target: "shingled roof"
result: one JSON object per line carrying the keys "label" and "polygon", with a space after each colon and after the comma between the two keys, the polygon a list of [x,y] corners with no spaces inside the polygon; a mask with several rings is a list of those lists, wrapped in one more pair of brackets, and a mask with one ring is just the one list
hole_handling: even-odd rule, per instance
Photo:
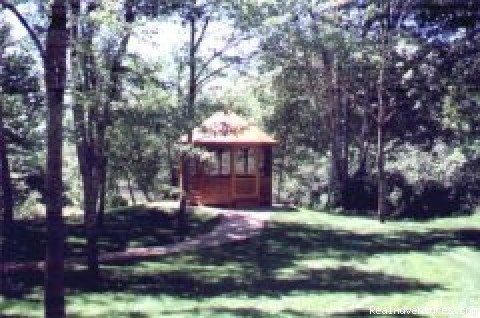
{"label": "shingled roof", "polygon": [[[192,138],[194,144],[275,144],[278,142],[257,127],[250,124],[242,117],[232,112],[216,112],[202,123],[200,127],[194,128]],[[187,142],[187,136],[183,135],[180,140],[183,142]]]}

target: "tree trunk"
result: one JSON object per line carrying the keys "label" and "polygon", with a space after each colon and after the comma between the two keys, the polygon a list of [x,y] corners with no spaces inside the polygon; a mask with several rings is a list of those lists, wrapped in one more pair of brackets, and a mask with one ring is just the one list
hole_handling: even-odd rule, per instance
{"label": "tree trunk", "polygon": [[177,186],[178,186],[176,170],[175,169],[174,162],[172,154],[172,143],[173,142],[169,141],[167,143],[167,156],[169,171],[170,186],[174,187]]}
{"label": "tree trunk", "polygon": [[[6,140],[4,134],[3,100],[1,94],[1,86],[0,89],[0,293],[3,293],[7,289],[6,285],[7,281],[6,274],[4,270],[4,263],[9,257],[8,249],[11,230],[11,226],[13,225],[13,205],[12,186],[9,165],[7,154],[7,149]],[[0,71],[0,75],[4,73]]]}
{"label": "tree trunk", "polygon": [[90,287],[94,287],[97,282],[95,281],[98,277],[99,271],[97,242],[98,238],[95,214],[89,213],[87,216],[86,228],[87,230],[87,263],[89,275],[88,277]]}
{"label": "tree trunk", "polygon": [[378,88],[377,92],[378,96],[377,134],[377,157],[378,189],[378,201],[377,212],[379,220],[381,223],[385,222],[386,212],[386,206],[387,184],[385,173],[385,135],[384,131],[386,123],[387,113],[387,105],[384,97],[389,95],[386,88],[385,75],[386,66],[387,66],[390,59],[388,44],[389,40],[388,38],[391,25],[391,5],[390,0],[383,4],[385,12],[385,19],[382,23],[381,28],[381,46],[380,50],[381,54],[381,58],[378,81]]}
{"label": "tree trunk", "polygon": [[[5,249],[7,245],[6,239],[7,237],[6,232],[7,228],[5,220],[6,219],[5,198],[5,193],[4,189],[3,180],[8,177],[4,176],[5,172],[3,168],[4,162],[1,158],[6,157],[6,147],[5,140],[3,132],[3,100],[0,95],[0,158],[1,162],[0,173],[0,180],[2,181],[0,184],[0,294],[3,294],[6,290],[6,275],[4,263],[6,259],[5,254]],[[0,74],[4,74],[1,71]]]}
{"label": "tree trunk", "polygon": [[[7,289],[7,277],[5,269],[5,260],[6,262],[5,253],[5,248],[6,244],[5,237],[5,229],[3,217],[4,214],[3,201],[2,197],[0,195],[0,295],[3,295]],[[0,178],[1,176],[1,171],[0,173]]]}
{"label": "tree trunk", "polygon": [[278,174],[277,193],[277,200],[278,202],[282,202],[282,198],[281,198],[284,182],[284,161],[282,158],[282,163],[280,164]]}
{"label": "tree trunk", "polygon": [[107,182],[107,171],[108,159],[106,155],[105,155],[103,159],[103,163],[102,164],[103,166],[100,172],[100,181],[99,198],[98,202],[97,223],[98,227],[102,228],[104,224],[104,218],[106,202]]}
{"label": "tree trunk", "polygon": [[130,173],[127,173],[127,185],[129,192],[132,203],[132,205],[136,205],[136,200],[135,198],[133,186],[131,180]]}
{"label": "tree trunk", "polygon": [[349,178],[349,130],[350,99],[346,84],[345,82],[339,82],[339,90],[342,109],[341,128],[341,134],[342,138],[341,143],[341,171],[341,188],[342,196],[341,205],[344,206],[347,193]]}
{"label": "tree trunk", "polygon": [[367,103],[368,101],[366,97],[361,108],[363,108],[362,113],[362,119],[361,130],[359,138],[359,162],[358,167],[356,172],[356,176],[363,177],[367,175],[368,148],[368,134],[369,120],[368,116]]}
{"label": "tree trunk", "polygon": [[[96,146],[98,141],[93,136],[95,132],[95,123],[98,117],[90,105],[86,116],[83,101],[74,100],[73,113],[76,143],[79,166],[83,185],[84,224],[87,240],[86,251],[89,274],[89,282],[94,283],[98,277],[97,242],[97,228],[96,230],[98,187]],[[71,32],[72,41],[71,60],[76,92],[83,95],[95,88],[96,84],[95,65],[91,50],[93,34],[93,28],[89,25],[83,30],[80,24],[80,0],[71,0],[72,16],[73,21]],[[87,50],[78,50],[77,46],[83,41]]]}
{"label": "tree trunk", "polygon": [[378,201],[377,212],[379,220],[382,224],[384,221],[386,206],[386,184],[384,168],[385,166],[385,161],[384,157],[385,153],[384,146],[384,125],[385,113],[384,90],[384,64],[380,68],[378,88],[378,97],[377,140],[377,169],[378,177],[377,175],[378,185]]}
{"label": "tree trunk", "polygon": [[177,230],[179,235],[182,236],[186,233],[187,221],[187,199],[189,188],[189,164],[187,156],[183,155],[181,161],[182,169],[182,175],[181,173],[182,178],[181,180],[182,188],[180,200],[180,205],[178,214],[177,219]]}
{"label": "tree trunk", "polygon": [[97,241],[97,203],[98,193],[97,184],[98,180],[92,174],[88,174],[84,180],[84,204],[85,218],[84,222],[87,240],[87,246],[86,250],[87,258],[87,263],[89,274],[89,279],[92,284],[95,282],[98,276],[98,264]]}
{"label": "tree trunk", "polygon": [[7,237],[9,230],[13,223],[13,188],[12,184],[8,158],[7,151],[7,146],[5,137],[4,132],[4,109],[3,100],[1,95],[2,91],[0,86],[0,171],[0,195],[2,199],[3,203],[3,223],[5,231],[4,235]]}
{"label": "tree trunk", "polygon": [[45,80],[47,95],[48,118],[47,125],[47,149],[46,186],[47,241],[45,279],[45,317],[65,318],[64,283],[64,226],[62,212],[62,199],[63,189],[62,176],[63,108],[66,74],[66,52],[68,36],[67,29],[67,10],[64,1],[54,0],[51,7],[51,18],[46,41]]}
{"label": "tree trunk", "polygon": [[339,63],[337,55],[333,53],[331,55],[327,52],[324,56],[324,60],[329,76],[329,90],[328,97],[330,109],[330,151],[331,149],[330,166],[329,197],[328,204],[330,208],[333,208],[341,206],[343,202],[343,174],[342,170],[343,166],[342,161],[341,136],[342,137],[340,121],[341,105],[339,81]]}
{"label": "tree trunk", "polygon": [[[189,91],[186,115],[187,131],[187,140],[188,144],[192,144],[192,134],[194,118],[194,111],[197,89],[196,84],[196,51],[197,47],[195,42],[196,36],[196,21],[195,14],[193,9],[196,5],[196,1],[192,0],[192,9],[190,19],[190,32],[189,55]],[[178,233],[182,236],[187,230],[187,198],[190,192],[189,159],[188,155],[182,157],[182,190],[180,199],[180,203],[177,221]]]}

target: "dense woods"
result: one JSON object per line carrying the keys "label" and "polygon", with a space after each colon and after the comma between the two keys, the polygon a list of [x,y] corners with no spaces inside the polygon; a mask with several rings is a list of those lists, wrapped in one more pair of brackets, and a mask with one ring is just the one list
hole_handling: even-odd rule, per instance
{"label": "dense woods", "polygon": [[[64,212],[78,211],[82,219],[88,280],[93,290],[100,274],[98,236],[105,229],[104,217],[106,209],[164,199],[180,199],[175,223],[179,233],[187,233],[188,208],[185,195],[189,190],[189,159],[203,155],[205,151],[177,143],[182,135],[192,140],[192,129],[215,111],[226,110],[237,112],[272,134],[279,142],[273,153],[274,202],[336,213],[366,215],[384,221],[404,219],[423,219],[472,213],[480,201],[480,150],[478,140],[480,129],[480,2],[471,0],[250,1],[208,0],[172,1],[128,0],[121,1],[20,1],[0,0],[0,152],[1,290],[8,289],[9,280],[3,266],[16,248],[9,242],[18,219],[46,216],[45,316],[64,317]],[[177,176],[182,163],[184,193],[179,190]],[[168,33],[177,33],[174,44],[167,42]]]}

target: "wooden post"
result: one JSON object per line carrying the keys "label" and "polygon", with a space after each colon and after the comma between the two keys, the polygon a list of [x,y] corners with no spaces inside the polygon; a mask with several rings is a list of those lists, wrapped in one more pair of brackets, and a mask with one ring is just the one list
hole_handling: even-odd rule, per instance
{"label": "wooden post", "polygon": [[230,165],[231,185],[231,204],[233,208],[235,205],[236,197],[235,192],[236,194],[236,178],[235,159],[235,153],[236,149],[234,145],[232,145],[230,149]]}

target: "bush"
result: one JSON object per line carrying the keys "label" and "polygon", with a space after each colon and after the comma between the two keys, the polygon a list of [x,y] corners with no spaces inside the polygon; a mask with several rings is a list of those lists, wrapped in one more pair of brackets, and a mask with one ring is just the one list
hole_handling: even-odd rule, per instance
{"label": "bush", "polygon": [[119,195],[113,195],[110,199],[110,207],[113,208],[124,207],[128,206],[128,202],[126,199]]}

